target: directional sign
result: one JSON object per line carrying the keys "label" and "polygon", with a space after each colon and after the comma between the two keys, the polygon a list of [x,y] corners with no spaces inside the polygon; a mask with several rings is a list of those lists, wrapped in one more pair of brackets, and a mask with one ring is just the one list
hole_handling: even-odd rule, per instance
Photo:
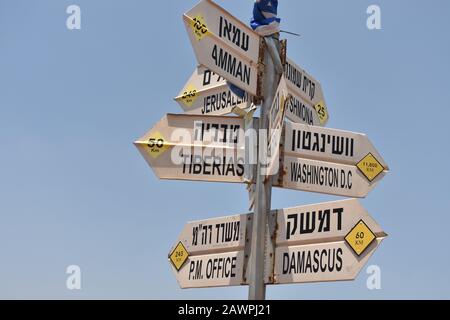
{"label": "directional sign", "polygon": [[321,84],[299,66],[290,59],[288,57],[285,66],[285,75],[289,92],[293,96],[287,108],[286,117],[290,120],[294,122],[318,126],[324,126],[327,122],[329,118],[328,112],[322,90]]}
{"label": "directional sign", "polygon": [[260,96],[258,84],[258,64],[260,61],[260,47],[261,37],[245,24],[234,17],[212,1],[208,0],[203,0],[188,12],[184,16],[185,26],[196,55],[198,62],[214,72],[220,75],[238,87],[255,96]]}
{"label": "directional sign", "polygon": [[281,186],[286,188],[351,197],[365,197],[385,175],[388,171],[388,166],[365,135],[350,132],[291,123],[285,123],[284,157],[283,161],[284,171]]}
{"label": "directional sign", "polygon": [[364,266],[382,241],[382,238],[378,238],[370,244],[362,256],[357,256],[345,241],[295,246],[290,246],[277,248],[275,254],[274,277],[274,284],[280,284],[337,281],[351,280],[355,279],[359,272]]}
{"label": "directional sign", "polygon": [[241,285],[245,284],[244,267],[246,258],[245,253],[247,240],[251,237],[252,214],[245,214],[188,223],[184,228],[175,246],[169,254],[169,260],[173,267],[174,272],[181,288],[188,288],[211,287]]}
{"label": "directional sign", "polygon": [[269,114],[269,133],[267,149],[268,163],[268,167],[266,176],[278,174],[278,167],[280,144],[281,137],[284,121],[286,107],[286,103],[288,103],[288,92],[285,79],[282,76]]}
{"label": "directional sign", "polygon": [[276,215],[277,223],[275,241],[275,257],[273,274],[274,284],[327,281],[353,280],[380,243],[387,235],[355,198],[347,200],[337,201],[278,210]]}
{"label": "directional sign", "polygon": [[168,114],[154,127],[135,143],[142,155],[160,179],[189,180],[199,181],[244,183],[245,145],[244,119],[236,117],[180,115]]}
{"label": "directional sign", "polygon": [[[352,235],[356,232],[365,232],[366,236],[372,234],[375,238],[380,237],[386,237],[380,226],[372,219],[368,213],[356,199],[344,200],[284,209],[277,211],[277,224],[278,228],[276,236],[276,246],[287,246],[339,241],[343,241],[348,235]],[[364,230],[357,230],[364,224]],[[360,247],[360,253],[366,248]],[[364,240],[363,236],[360,240]]]}
{"label": "directional sign", "polygon": [[247,93],[243,98],[238,97],[230,90],[225,79],[206,68],[200,65],[194,72],[180,93],[175,99],[187,114],[208,115],[226,115],[234,112],[235,108],[244,109],[250,107],[250,97]]}

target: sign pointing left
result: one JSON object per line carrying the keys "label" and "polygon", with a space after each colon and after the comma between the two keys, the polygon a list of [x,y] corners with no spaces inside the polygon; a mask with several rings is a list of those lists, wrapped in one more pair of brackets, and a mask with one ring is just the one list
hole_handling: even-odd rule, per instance
{"label": "sign pointing left", "polygon": [[204,67],[200,65],[194,72],[179,94],[175,99],[179,104],[186,114],[211,115],[224,115],[232,113],[237,109],[245,109],[250,107],[250,102],[251,98],[246,92],[243,98],[239,97],[231,91],[225,79]]}
{"label": "sign pointing left", "polygon": [[162,179],[216,182],[245,183],[245,120],[238,117],[216,116],[180,115],[168,114],[156,125],[135,143],[137,148],[158,177]]}
{"label": "sign pointing left", "polygon": [[254,96],[260,96],[258,81],[258,64],[260,60],[260,47],[261,37],[250,28],[215,3],[209,0],[203,0],[183,16],[185,26],[196,55],[198,62],[238,87]]}
{"label": "sign pointing left", "polygon": [[244,214],[187,223],[180,235],[176,244],[169,254],[169,260],[172,264],[174,273],[181,288],[189,288],[212,287],[242,285],[246,284],[245,276],[246,244],[251,235],[252,215],[248,214]]}

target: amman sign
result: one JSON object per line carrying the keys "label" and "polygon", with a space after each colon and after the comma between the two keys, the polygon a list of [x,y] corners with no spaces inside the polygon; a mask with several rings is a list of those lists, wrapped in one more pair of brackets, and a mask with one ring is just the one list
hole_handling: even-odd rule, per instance
{"label": "amman sign", "polygon": [[258,81],[259,72],[258,67],[259,63],[262,58],[260,54],[260,47],[262,38],[246,25],[219,6],[210,0],[203,0],[183,16],[185,23],[186,29],[195,52],[198,62],[243,90],[254,96],[260,96]]}

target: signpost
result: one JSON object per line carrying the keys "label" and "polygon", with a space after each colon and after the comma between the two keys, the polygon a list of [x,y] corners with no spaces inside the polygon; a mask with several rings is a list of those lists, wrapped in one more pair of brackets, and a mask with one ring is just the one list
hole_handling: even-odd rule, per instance
{"label": "signpost", "polygon": [[223,77],[233,84],[254,96],[260,96],[260,88],[258,82],[259,73],[258,64],[262,58],[260,52],[261,38],[252,29],[210,0],[203,0],[183,16],[187,32],[199,63],[219,75]]}
{"label": "signpost", "polygon": [[180,115],[168,114],[154,127],[135,143],[140,152],[157,176],[161,179],[184,180],[215,182],[245,183],[245,142],[244,119],[232,117]]}
{"label": "signpost", "polygon": [[[203,0],[182,16],[199,65],[176,99],[185,112],[184,115],[167,114],[154,127],[135,143],[140,152],[159,178],[165,179],[239,183],[246,183],[254,213],[191,222],[186,225],[167,256],[181,288],[194,288],[249,285],[249,300],[265,299],[266,285],[296,283],[349,280],[354,279],[387,234],[378,225],[356,199],[352,199],[271,211],[272,184],[277,187],[357,198],[366,196],[386,174],[389,168],[367,137],[361,134],[325,128],[329,115],[320,83],[286,56],[286,45],[280,47],[278,36],[261,37],[211,0]],[[254,106],[248,110],[251,96],[262,102],[259,119],[253,119]],[[239,98],[228,88],[227,81],[246,92],[245,98]],[[261,130],[258,142],[245,134],[248,129]],[[257,167],[248,160],[253,158],[258,157]],[[234,112],[242,117],[223,116]],[[279,172],[273,180],[267,178]],[[285,117],[292,121],[284,124]],[[276,169],[281,162],[281,170]]]}
{"label": "signpost", "polygon": [[179,104],[186,114],[207,115],[226,115],[238,111],[235,109],[248,109],[251,104],[250,97],[246,92],[243,98],[239,97],[230,90],[225,79],[204,67],[198,66],[184,87],[175,99]]}

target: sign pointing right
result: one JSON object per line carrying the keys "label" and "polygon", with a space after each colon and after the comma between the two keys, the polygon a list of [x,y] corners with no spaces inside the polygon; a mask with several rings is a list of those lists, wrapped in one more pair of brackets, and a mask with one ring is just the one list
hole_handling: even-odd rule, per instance
{"label": "sign pointing right", "polygon": [[387,235],[355,198],[347,200],[338,201],[278,210],[277,215],[277,230],[275,240],[275,257],[273,274],[274,284],[278,284],[350,280],[354,279],[381,242]]}
{"label": "sign pointing right", "polygon": [[287,109],[286,117],[293,122],[302,123],[318,126],[324,126],[328,122],[329,116],[324,97],[321,84],[303,69],[292,61],[292,60],[288,58],[284,67],[284,73],[287,80],[287,84],[289,92],[292,96],[292,98]]}
{"label": "sign pointing right", "polygon": [[366,196],[384,176],[389,170],[388,166],[370,142],[366,135],[351,132],[292,123],[285,123],[285,133],[283,163],[283,174],[280,180],[280,187],[298,190],[330,194],[341,196],[362,198]]}

